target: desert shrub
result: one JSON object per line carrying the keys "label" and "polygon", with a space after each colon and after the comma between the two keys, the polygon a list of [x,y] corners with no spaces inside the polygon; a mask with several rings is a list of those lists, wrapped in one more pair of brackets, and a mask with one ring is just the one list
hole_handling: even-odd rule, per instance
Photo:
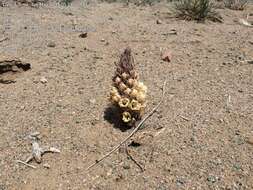
{"label": "desert shrub", "polygon": [[139,0],[137,4],[138,5],[153,5],[155,3],[160,2],[160,0]]}
{"label": "desert shrub", "polygon": [[222,19],[219,14],[215,11],[213,5],[210,0],[179,0],[179,1],[175,3],[175,9],[177,17],[187,20],[195,20],[201,22],[206,20],[207,19],[217,22],[221,22],[223,20]]}
{"label": "desert shrub", "polygon": [[152,5],[157,2],[160,2],[160,0],[100,0],[103,2],[113,3],[114,2],[119,2],[128,4],[130,3],[134,3],[134,4],[139,6],[144,5],[144,6],[147,5]]}
{"label": "desert shrub", "polygon": [[73,0],[60,0],[60,4],[66,6],[70,5],[71,4]]}
{"label": "desert shrub", "polygon": [[225,7],[226,7],[233,10],[244,10],[245,7],[248,2],[248,0],[225,0],[224,5],[225,3]]}
{"label": "desert shrub", "polygon": [[[120,0],[101,0],[101,2],[105,2],[110,3],[120,2]],[[126,0],[126,1],[127,1],[128,0]]]}

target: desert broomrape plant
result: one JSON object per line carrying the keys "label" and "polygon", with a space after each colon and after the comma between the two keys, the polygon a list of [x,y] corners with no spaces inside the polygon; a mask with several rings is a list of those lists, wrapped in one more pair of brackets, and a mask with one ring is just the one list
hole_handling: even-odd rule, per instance
{"label": "desert broomrape plant", "polygon": [[122,54],[119,61],[117,65],[116,71],[113,77],[112,88],[110,92],[110,102],[117,107],[120,113],[121,118],[123,122],[131,126],[133,126],[137,120],[140,120],[144,113],[144,110],[146,106],[146,99],[147,87],[143,83],[139,81],[139,76],[134,67],[134,59],[131,53],[131,48],[126,48]]}

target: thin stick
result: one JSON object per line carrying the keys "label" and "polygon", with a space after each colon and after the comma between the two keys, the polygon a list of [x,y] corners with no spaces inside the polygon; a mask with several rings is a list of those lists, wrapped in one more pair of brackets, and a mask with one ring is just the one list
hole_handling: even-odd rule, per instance
{"label": "thin stick", "polygon": [[36,167],[32,165],[27,163],[20,160],[16,160],[16,162],[23,164],[34,169],[36,169]]}
{"label": "thin stick", "polygon": [[187,121],[191,120],[181,115],[178,116]]}
{"label": "thin stick", "polygon": [[0,42],[2,42],[9,39],[8,37],[4,37],[0,39]]}
{"label": "thin stick", "polygon": [[92,164],[88,167],[87,167],[86,171],[90,170],[93,167],[101,162],[106,158],[110,156],[111,154],[117,150],[127,141],[136,133],[147,119],[152,116],[155,111],[156,111],[163,101],[164,97],[166,91],[165,90],[167,80],[166,82],[166,79],[163,85],[162,92],[162,96],[160,101],[143,119],[129,135],[109,152],[102,157],[98,160],[97,160]]}
{"label": "thin stick", "polygon": [[134,159],[128,150],[126,146],[125,150],[128,157],[140,168],[141,172],[144,172],[144,170],[142,166]]}

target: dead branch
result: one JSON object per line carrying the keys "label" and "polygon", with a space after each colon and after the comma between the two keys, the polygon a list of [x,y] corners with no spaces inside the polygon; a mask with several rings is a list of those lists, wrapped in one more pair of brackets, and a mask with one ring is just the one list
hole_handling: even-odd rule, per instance
{"label": "dead branch", "polygon": [[127,137],[116,146],[109,152],[102,157],[98,160],[97,160],[92,164],[88,167],[86,169],[87,172],[92,168],[103,161],[105,159],[108,157],[117,150],[137,132],[148,118],[152,116],[153,114],[159,107],[163,101],[165,95],[166,89],[165,89],[167,80],[166,82],[166,79],[163,85],[162,92],[162,96],[160,102],[147,114],[135,128]]}

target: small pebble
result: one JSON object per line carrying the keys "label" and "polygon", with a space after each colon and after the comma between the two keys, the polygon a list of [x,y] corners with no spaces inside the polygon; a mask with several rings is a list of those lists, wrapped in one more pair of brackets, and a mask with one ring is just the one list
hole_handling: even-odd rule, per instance
{"label": "small pebble", "polygon": [[107,172],[107,176],[111,176],[113,172],[113,170],[111,169]]}
{"label": "small pebble", "polygon": [[213,176],[209,176],[207,179],[207,181],[214,183],[216,182],[216,178]]}
{"label": "small pebble", "polygon": [[52,48],[56,46],[57,45],[53,42],[49,42],[47,45],[48,47],[52,47]]}
{"label": "small pebble", "polygon": [[43,167],[49,169],[50,169],[51,166],[49,164],[45,163],[44,165],[43,163]]}
{"label": "small pebble", "polygon": [[124,165],[123,168],[126,169],[130,169],[130,166],[128,165]]}
{"label": "small pebble", "polygon": [[253,145],[253,137],[248,137],[246,140],[247,143]]}
{"label": "small pebble", "polygon": [[162,21],[158,19],[156,22],[158,24],[162,24]]}
{"label": "small pebble", "polygon": [[123,179],[123,175],[122,174],[118,174],[115,178],[116,183],[117,182]]}
{"label": "small pebble", "polygon": [[181,179],[177,179],[176,182],[178,186],[185,184],[183,183],[185,182]]}
{"label": "small pebble", "polygon": [[63,12],[64,15],[69,16],[73,16],[73,13],[69,12]]}
{"label": "small pebble", "polygon": [[83,33],[82,33],[78,36],[81,38],[87,38],[88,34],[87,32]]}
{"label": "small pebble", "polygon": [[172,58],[172,55],[170,51],[168,49],[167,51],[163,52],[161,58],[162,56],[162,60],[165,61],[170,62]]}
{"label": "small pebble", "polygon": [[41,77],[40,82],[44,84],[48,82],[46,78],[45,77]]}
{"label": "small pebble", "polygon": [[37,132],[33,132],[29,135],[32,137],[38,137],[40,134],[40,132],[36,131]]}
{"label": "small pebble", "polygon": [[235,163],[233,166],[233,168],[237,170],[241,170],[242,169],[239,163]]}
{"label": "small pebble", "polygon": [[88,101],[92,104],[95,104],[96,102],[96,100],[95,99],[91,99]]}
{"label": "small pebble", "polygon": [[177,35],[177,31],[175,29],[171,29],[173,30],[170,30],[169,34],[172,35]]}

